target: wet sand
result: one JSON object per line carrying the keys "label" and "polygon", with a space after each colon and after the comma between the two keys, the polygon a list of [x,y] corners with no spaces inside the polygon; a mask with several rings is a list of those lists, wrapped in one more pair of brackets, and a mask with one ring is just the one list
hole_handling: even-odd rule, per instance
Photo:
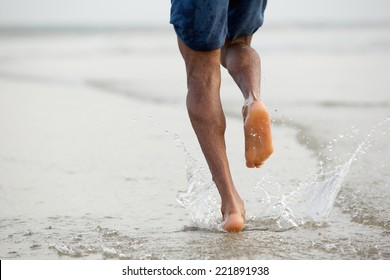
{"label": "wet sand", "polygon": [[[207,172],[199,166],[206,166],[189,122],[185,108],[185,83],[184,68],[172,30],[72,33],[0,34],[0,258],[5,259],[341,259],[390,259],[390,200],[388,160],[389,146],[389,52],[390,40],[388,27],[356,28],[273,28],[265,29],[257,35],[253,45],[261,52],[263,65],[262,98],[269,108],[273,122],[275,153],[261,169],[253,170],[245,168],[243,132],[241,114],[242,98],[230,77],[223,71],[222,97],[228,125],[226,139],[234,180],[247,205],[248,223],[245,231],[236,235],[218,231],[218,213],[210,211],[219,206]],[[318,213],[310,216],[303,200],[323,180],[312,175],[321,166],[326,171],[335,172],[325,178],[334,178],[323,191],[334,189],[335,198],[322,198],[321,203],[332,210],[329,215]],[[202,208],[202,204],[183,207],[175,200],[184,193],[191,202],[202,196],[211,208]],[[363,149],[344,174],[336,168],[348,161],[359,146],[364,145]],[[196,173],[195,185],[206,187],[187,192],[190,182],[186,177]]]}

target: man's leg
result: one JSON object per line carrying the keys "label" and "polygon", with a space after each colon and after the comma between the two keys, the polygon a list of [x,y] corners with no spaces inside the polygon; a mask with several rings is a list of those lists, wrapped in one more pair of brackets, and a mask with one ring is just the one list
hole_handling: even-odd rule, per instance
{"label": "man's leg", "polygon": [[221,80],[220,69],[220,50],[206,51],[201,52],[192,50],[179,40],[179,47],[185,62],[187,73],[187,85],[188,89],[187,100],[187,107],[189,116],[193,127],[211,172],[214,181],[218,189],[222,202],[221,210],[223,215],[224,223],[224,229],[228,231],[241,231],[245,223],[245,214],[244,205],[234,185],[231,175],[227,157],[224,135],[226,127],[225,118],[220,99],[220,84]]}
{"label": "man's leg", "polygon": [[267,110],[260,98],[260,81],[261,71],[260,58],[256,51],[250,45],[252,37],[248,36],[232,40],[227,40],[221,52],[221,63],[229,72],[241,90],[245,99],[245,103],[242,110],[244,121],[245,145],[245,151],[246,163],[248,167],[260,167],[267,158],[272,154],[273,150],[271,131],[270,118]]}

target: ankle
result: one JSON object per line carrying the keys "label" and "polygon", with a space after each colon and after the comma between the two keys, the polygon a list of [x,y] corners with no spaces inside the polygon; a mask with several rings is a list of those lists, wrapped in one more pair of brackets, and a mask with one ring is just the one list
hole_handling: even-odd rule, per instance
{"label": "ankle", "polygon": [[244,212],[244,203],[242,199],[237,195],[236,197],[232,198],[231,198],[226,202],[225,203],[223,202],[221,206],[221,210],[222,214],[242,213]]}

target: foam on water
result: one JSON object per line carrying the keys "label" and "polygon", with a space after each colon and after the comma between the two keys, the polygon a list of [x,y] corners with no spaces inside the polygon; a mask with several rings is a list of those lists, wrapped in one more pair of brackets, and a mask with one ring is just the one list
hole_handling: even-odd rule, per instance
{"label": "foam on water", "polygon": [[[323,162],[319,161],[319,167],[308,174],[305,178],[295,185],[287,186],[277,178],[267,174],[257,182],[251,199],[246,201],[247,213],[254,212],[252,216],[246,217],[250,229],[251,224],[261,224],[268,230],[287,230],[294,227],[305,225],[321,226],[321,224],[325,224],[333,208],[334,203],[353,162],[371,146],[373,132],[390,121],[389,117],[373,127],[365,138],[348,159],[344,163],[328,168],[330,171],[324,171]],[[220,208],[220,199],[214,183],[211,178],[210,172],[194,159],[181,140],[177,138],[186,155],[186,168],[188,184],[188,189],[178,194],[177,200],[185,209],[191,221],[191,227],[210,230],[222,230]]]}

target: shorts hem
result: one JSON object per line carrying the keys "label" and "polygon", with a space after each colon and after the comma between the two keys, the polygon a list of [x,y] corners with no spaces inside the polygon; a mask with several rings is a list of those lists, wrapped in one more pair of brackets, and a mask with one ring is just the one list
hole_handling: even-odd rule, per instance
{"label": "shorts hem", "polygon": [[180,40],[189,48],[195,51],[211,51],[216,50],[222,48],[225,42],[225,41],[222,43],[208,44],[192,42],[181,35],[180,29],[181,28],[176,25],[173,24],[174,29],[177,36],[179,40]]}

